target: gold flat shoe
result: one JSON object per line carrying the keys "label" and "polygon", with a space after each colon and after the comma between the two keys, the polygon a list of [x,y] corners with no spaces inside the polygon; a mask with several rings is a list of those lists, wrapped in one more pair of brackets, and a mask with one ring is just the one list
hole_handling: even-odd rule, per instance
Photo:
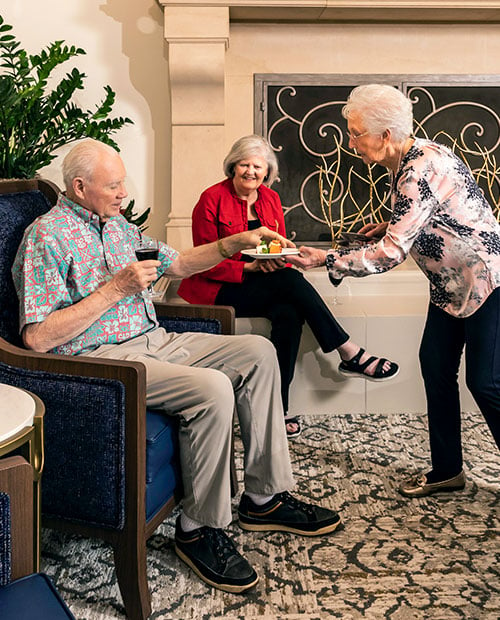
{"label": "gold flat shoe", "polygon": [[458,475],[449,479],[434,483],[428,483],[425,474],[421,474],[413,477],[401,484],[398,490],[401,495],[408,497],[422,497],[441,492],[450,492],[464,489],[466,479],[463,470]]}

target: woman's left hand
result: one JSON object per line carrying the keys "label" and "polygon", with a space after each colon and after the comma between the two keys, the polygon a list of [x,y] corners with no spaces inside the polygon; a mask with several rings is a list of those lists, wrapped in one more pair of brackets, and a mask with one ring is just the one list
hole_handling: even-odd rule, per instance
{"label": "woman's left hand", "polygon": [[286,261],[280,258],[274,259],[269,259],[256,259],[251,262],[247,262],[244,264],[243,271],[245,273],[256,273],[260,272],[267,273],[282,269],[286,266]]}
{"label": "woman's left hand", "polygon": [[267,273],[272,272],[283,269],[286,265],[286,261],[280,257],[276,259],[262,259],[255,261],[258,263],[259,271]]}

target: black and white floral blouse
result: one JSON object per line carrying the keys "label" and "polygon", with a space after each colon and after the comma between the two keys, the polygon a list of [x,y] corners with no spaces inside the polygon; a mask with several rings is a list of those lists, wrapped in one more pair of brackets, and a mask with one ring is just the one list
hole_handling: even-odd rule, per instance
{"label": "black and white floral blouse", "polygon": [[496,287],[500,286],[500,226],[482,192],[476,184],[467,166],[447,147],[431,141],[417,138],[403,159],[395,179],[392,197],[392,217],[385,236],[378,242],[352,250],[330,250],[327,254],[326,264],[331,278],[337,279],[346,276],[360,277],[389,270],[402,263],[409,253],[430,281],[430,301],[455,317],[466,317],[474,313]]}

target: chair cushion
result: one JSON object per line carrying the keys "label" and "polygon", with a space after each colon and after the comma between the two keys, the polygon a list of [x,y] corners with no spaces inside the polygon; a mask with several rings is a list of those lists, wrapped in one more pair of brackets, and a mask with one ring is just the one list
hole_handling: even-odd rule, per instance
{"label": "chair cushion", "polygon": [[160,411],[147,410],[146,415],[146,520],[150,519],[174,493],[180,487],[179,445],[178,436],[178,420]]}
{"label": "chair cushion", "polygon": [[42,573],[37,573],[17,580],[4,587],[0,588],[0,608],[2,620],[45,620],[76,620],[73,616],[55,588],[48,576]]}
{"label": "chair cushion", "polygon": [[[168,332],[174,332],[178,333],[189,332],[198,332],[220,334],[221,332],[221,322],[217,319],[203,318],[170,317],[160,316],[157,317],[160,325],[162,327]],[[182,309],[178,312],[182,315]]]}
{"label": "chair cushion", "polygon": [[156,474],[152,482],[146,485],[146,521],[149,521],[167,501],[171,499],[180,485],[180,468],[178,462],[166,463]]}
{"label": "chair cushion", "polygon": [[178,420],[162,412],[148,409],[146,413],[146,482],[150,483],[164,464],[179,460],[178,426]]}

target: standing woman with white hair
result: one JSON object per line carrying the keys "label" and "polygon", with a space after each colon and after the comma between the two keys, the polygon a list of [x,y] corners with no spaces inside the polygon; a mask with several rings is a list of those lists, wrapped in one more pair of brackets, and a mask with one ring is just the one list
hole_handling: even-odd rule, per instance
{"label": "standing woman with white hair", "polygon": [[[288,415],[289,387],[292,380],[304,321],[308,323],[323,352],[328,353],[337,350],[341,359],[339,371],[346,376],[381,381],[394,377],[399,370],[398,365],[386,359],[368,355],[365,351],[352,341],[335,319],[317,292],[298,270],[290,268],[283,258],[260,260],[247,258],[239,253],[233,256],[223,255],[226,259],[215,268],[182,281],[178,293],[190,303],[233,305],[237,317],[267,317],[271,322],[271,339],[276,349],[281,375],[281,392],[288,438],[299,436],[301,429],[300,417]],[[269,187],[277,177],[278,167],[276,156],[266,140],[259,135],[249,135],[238,140],[232,147],[223,164],[226,179],[204,191],[193,211],[192,218],[193,244],[197,246],[264,225],[286,237],[283,211],[278,194]]]}
{"label": "standing woman with white hair", "polygon": [[420,349],[420,361],[427,399],[432,471],[408,479],[398,490],[407,497],[419,497],[438,492],[459,490],[465,486],[462,458],[460,405],[457,375],[462,354],[465,347],[467,384],[488,424],[496,443],[500,446],[500,227],[490,207],[465,164],[448,148],[433,141],[412,137],[412,105],[408,98],[392,86],[374,84],[357,87],[352,91],[342,112],[348,123],[349,144],[367,164],[377,162],[392,171],[391,222],[366,226],[360,230],[372,237],[383,235],[381,239],[359,249],[323,252],[314,248],[302,247],[300,257],[291,257],[289,261],[305,269],[326,264],[330,277],[338,281],[347,276],[361,277],[389,270],[400,263],[410,254],[430,281],[430,302]]}

